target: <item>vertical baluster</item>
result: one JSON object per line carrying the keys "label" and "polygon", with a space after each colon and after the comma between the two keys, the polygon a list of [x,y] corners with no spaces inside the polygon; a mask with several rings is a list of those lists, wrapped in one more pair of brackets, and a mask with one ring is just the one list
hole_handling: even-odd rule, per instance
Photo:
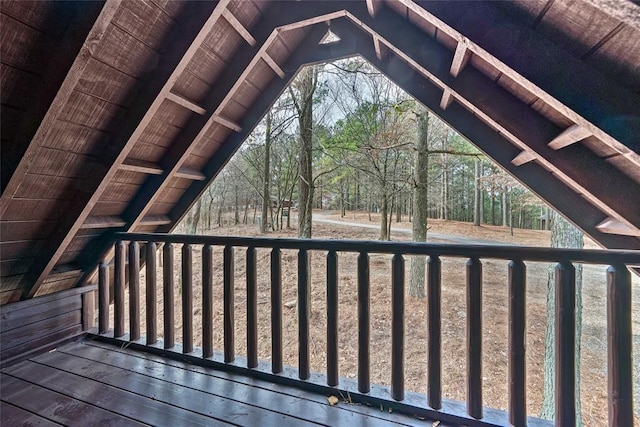
{"label": "vertical baluster", "polygon": [[310,309],[309,304],[309,260],[307,250],[301,249],[298,254],[298,323],[299,327],[298,334],[299,362],[299,378],[306,381],[310,376],[309,339],[309,313]]}
{"label": "vertical baluster", "polygon": [[441,262],[439,256],[430,256],[428,260],[428,278],[427,285],[428,307],[428,378],[427,391],[428,403],[431,408],[438,410],[442,408],[441,373]]}
{"label": "vertical baluster", "polygon": [[607,268],[607,307],[608,329],[608,389],[609,403],[608,418],[610,427],[621,426],[633,426],[633,382],[631,373],[633,369],[632,362],[632,321],[631,317],[632,309],[631,303],[632,299],[631,276],[627,268],[623,265],[618,265]]}
{"label": "vertical baluster", "polygon": [[514,260],[509,263],[509,387],[509,421],[514,426],[518,427],[527,425],[526,402],[526,362],[525,358],[526,338],[525,332],[526,320],[526,302],[525,298],[526,292],[526,265],[520,260]]}
{"label": "vertical baluster", "polygon": [[224,249],[223,261],[224,265],[223,269],[224,271],[224,331],[224,362],[229,363],[235,360],[234,339],[235,334],[234,325],[234,251],[232,246],[227,245]]}
{"label": "vertical baluster", "polygon": [[474,257],[469,259],[467,263],[467,384],[467,411],[470,416],[479,420],[483,416],[482,399],[482,265],[480,260]]}
{"label": "vertical baluster", "polygon": [[140,339],[140,287],[139,272],[140,268],[139,245],[136,241],[129,242],[129,283],[130,335],[130,340],[133,341]]}
{"label": "vertical baluster", "polygon": [[257,282],[256,259],[256,251],[255,247],[248,247],[246,253],[246,274],[247,296],[247,367],[254,368],[258,366],[257,311]]}
{"label": "vertical baluster", "polygon": [[109,326],[109,267],[106,262],[102,261],[99,266],[99,316],[99,333],[104,334],[108,332]]}
{"label": "vertical baluster", "polygon": [[339,382],[338,367],[338,258],[336,250],[330,250],[327,255],[327,322],[327,384],[330,386],[337,386]]}
{"label": "vertical baluster", "polygon": [[561,262],[556,266],[555,275],[555,283],[556,305],[555,309],[556,323],[555,339],[556,349],[556,377],[555,381],[556,391],[556,409],[555,426],[575,426],[576,421],[575,390],[575,300],[576,293],[575,268],[570,262]]}
{"label": "vertical baluster", "polygon": [[202,350],[204,358],[209,358],[213,356],[213,278],[212,274],[213,248],[211,245],[204,245],[202,249],[202,284],[203,288],[202,293],[202,340],[203,346]]}
{"label": "vertical baluster", "polygon": [[175,344],[175,328],[174,293],[174,273],[173,269],[174,257],[174,249],[172,243],[165,243],[163,250],[163,291],[164,323],[164,348],[167,349],[172,348]]}
{"label": "vertical baluster", "polygon": [[362,393],[368,393],[370,390],[370,356],[369,352],[370,334],[370,292],[369,269],[369,255],[365,252],[360,252],[358,259],[358,390]]}
{"label": "vertical baluster", "polygon": [[157,308],[156,285],[157,280],[156,265],[156,255],[157,247],[155,242],[148,242],[146,249],[146,339],[147,345],[152,345],[157,343]]}
{"label": "vertical baluster", "polygon": [[118,241],[115,246],[114,277],[114,338],[121,338],[124,334],[124,307],[125,303],[124,299],[126,274],[125,269],[126,260],[125,245],[124,241]]}
{"label": "vertical baluster", "polygon": [[393,255],[392,264],[392,352],[391,363],[392,367],[391,394],[394,399],[399,401],[404,399],[404,310],[405,264],[402,254],[397,253]]}
{"label": "vertical baluster", "polygon": [[273,248],[271,252],[271,317],[272,339],[272,373],[281,373],[283,370],[283,355],[282,332],[282,295],[281,272],[281,252],[279,248]]}
{"label": "vertical baluster", "polygon": [[192,263],[192,246],[189,244],[184,244],[182,248],[182,306],[183,328],[183,353],[189,353],[193,351],[193,286]]}

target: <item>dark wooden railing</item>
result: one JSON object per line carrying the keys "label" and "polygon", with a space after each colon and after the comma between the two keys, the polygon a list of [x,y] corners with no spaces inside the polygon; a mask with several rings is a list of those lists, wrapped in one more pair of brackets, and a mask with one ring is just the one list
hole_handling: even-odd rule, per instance
{"label": "dark wooden railing", "polygon": [[[338,373],[338,263],[340,252],[357,252],[357,277],[358,361],[356,390],[346,388],[354,400],[377,404],[383,402],[405,411],[438,419],[472,425],[510,424],[515,426],[546,425],[544,421],[527,417],[525,352],[526,262],[556,262],[555,307],[556,331],[556,426],[575,426],[575,263],[610,265],[607,274],[609,426],[633,425],[631,329],[631,280],[629,266],[640,266],[640,251],[610,251],[383,242],[251,238],[121,233],[115,246],[114,269],[114,312],[113,339],[140,340],[140,309],[139,294],[140,244],[146,248],[146,345],[157,345],[156,280],[156,245],[163,244],[164,348],[170,350],[175,346],[173,272],[174,244],[182,244],[182,354],[193,353],[193,246],[202,247],[202,358],[209,360],[213,355],[213,247],[223,247],[223,363],[237,368],[234,340],[234,248],[246,248],[247,310],[247,345],[246,366],[254,372],[264,374],[258,360],[257,293],[256,248],[271,248],[271,371],[275,378],[291,381],[291,373],[283,366],[281,250],[298,250],[298,376],[299,385],[320,387],[310,369],[309,338],[309,259],[311,250],[326,252],[327,368],[324,387],[345,389]],[[500,259],[508,261],[509,334],[508,339],[508,413],[485,408],[482,396],[482,259]],[[467,328],[467,394],[466,411],[442,398],[441,361],[441,257],[467,258],[466,286]],[[405,255],[428,256],[427,269],[428,345],[426,403],[406,396],[404,375],[405,291]],[[392,348],[390,400],[370,383],[370,277],[369,255],[376,253],[391,254]],[[109,265],[103,262],[99,268],[99,334],[110,335],[109,314]],[[130,319],[129,336],[125,336],[125,290],[128,269]],[[129,242],[128,268],[125,242]]]}

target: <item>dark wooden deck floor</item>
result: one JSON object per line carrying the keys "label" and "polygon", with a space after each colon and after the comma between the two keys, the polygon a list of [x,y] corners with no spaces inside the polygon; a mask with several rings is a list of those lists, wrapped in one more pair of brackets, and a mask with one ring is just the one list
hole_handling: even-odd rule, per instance
{"label": "dark wooden deck floor", "polygon": [[86,340],[63,345],[54,351],[36,356],[2,370],[0,376],[1,424],[9,426],[30,425],[153,425],[187,426],[238,425],[249,426],[284,425],[378,426],[401,425],[431,426],[432,422],[422,420],[361,405],[353,405],[342,402],[335,406],[329,406],[326,396],[247,377],[191,365],[128,349]]}

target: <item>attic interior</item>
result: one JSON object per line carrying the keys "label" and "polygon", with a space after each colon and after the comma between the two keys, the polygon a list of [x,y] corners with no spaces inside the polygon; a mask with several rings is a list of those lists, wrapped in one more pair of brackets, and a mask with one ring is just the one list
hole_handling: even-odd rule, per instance
{"label": "attic interior", "polygon": [[[153,326],[143,339],[133,324],[125,334],[123,288],[130,285],[125,272],[151,263],[157,246],[190,245],[274,249],[297,249],[302,260],[309,251],[408,254],[513,260],[556,262],[564,268],[557,286],[557,369],[556,425],[574,425],[572,338],[574,283],[571,263],[611,264],[608,276],[609,425],[633,425],[630,268],[640,266],[640,28],[637,5],[625,1],[612,10],[584,1],[330,1],[245,1],[193,2],[108,0],[104,2],[1,1],[1,104],[0,289],[2,385],[2,418],[69,423],[41,409],[24,406],[26,390],[40,390],[45,401],[67,391],[38,384],[38,368],[64,365],[75,350],[98,360],[122,343],[157,364],[178,359],[263,382],[253,388],[267,390],[271,381],[283,386],[280,395],[296,394],[285,386],[317,393],[350,392],[357,401],[455,425],[545,425],[545,421],[527,417],[523,360],[521,313],[514,302],[510,347],[510,404],[506,411],[482,407],[481,350],[468,341],[468,402],[444,401],[439,390],[439,320],[438,280],[434,270],[434,294],[429,296],[431,357],[426,398],[403,392],[403,307],[394,307],[394,358],[391,392],[368,384],[368,310],[361,311],[361,374],[353,385],[331,371],[321,378],[309,372],[305,309],[300,311],[300,365],[293,371],[278,365],[276,341],[271,364],[263,365],[252,352],[242,364],[233,352],[233,291],[228,294],[224,354],[215,356],[205,344],[202,349],[155,339]],[[237,149],[303,65],[361,55],[605,248],[597,252],[476,248],[440,248],[371,242],[365,245],[261,239],[186,237],[168,235]],[[82,401],[91,417],[115,413],[129,421],[157,424],[150,416],[100,399],[85,401],[83,385],[75,395],[65,395],[69,405]],[[377,422],[418,423],[422,420],[383,419],[359,406],[341,410],[339,418],[324,403],[314,402],[328,425],[364,416]],[[73,343],[52,357],[40,353],[85,335],[97,340],[91,344]],[[517,266],[513,276],[514,301],[525,299]],[[329,28],[341,41],[319,45]],[[125,252],[125,242],[145,247],[142,260],[138,250]],[[189,262],[183,260],[182,283],[189,283]],[[404,278],[396,277],[390,285],[402,293]],[[467,285],[472,291],[482,279],[471,274]],[[260,412],[294,417],[264,405]],[[468,316],[473,320],[480,310],[470,301]],[[482,333],[470,320],[469,337]],[[176,414],[170,401],[159,413]],[[107,317],[110,301],[115,305],[115,319]],[[278,307],[274,304],[274,332],[278,326]],[[279,260],[270,267],[277,279]],[[102,383],[102,389],[126,386]]]}

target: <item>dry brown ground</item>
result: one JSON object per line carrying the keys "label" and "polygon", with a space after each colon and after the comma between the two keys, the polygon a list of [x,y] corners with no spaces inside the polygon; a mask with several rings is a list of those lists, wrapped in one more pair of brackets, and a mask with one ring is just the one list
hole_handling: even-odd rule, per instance
{"label": "dry brown ground", "polygon": [[[585,425],[603,425],[607,422],[605,268],[589,266],[585,269],[583,291],[583,326],[581,379],[582,411]],[[507,383],[507,267],[505,261],[485,260],[483,264],[483,396],[485,406],[506,409],[508,396]],[[443,394],[445,398],[465,401],[465,259],[443,259],[442,321],[443,341]],[[539,415],[542,397],[547,264],[527,263],[527,355],[528,413],[533,416]],[[390,384],[391,327],[390,256],[372,255],[370,261],[371,283],[371,382],[386,385]],[[339,372],[342,377],[355,378],[357,370],[357,321],[356,254],[343,253],[339,257]],[[406,324],[405,347],[406,366],[405,378],[407,390],[424,393],[426,389],[426,300],[407,297],[405,301]],[[312,253],[311,365],[313,371],[324,372],[326,368],[325,259],[322,253]],[[507,228],[491,226],[474,227],[468,224],[450,221],[430,220],[431,231],[534,246],[548,246],[550,236],[548,231],[514,230],[513,237]],[[258,250],[258,290],[259,358],[269,361],[271,339],[270,316],[269,256],[268,250]],[[244,250],[235,249],[235,300],[236,354],[246,355],[246,307]],[[337,239],[376,239],[379,231],[372,229],[318,223],[314,225],[314,237]],[[295,308],[284,308],[283,328],[285,365],[297,366],[297,324]],[[283,299],[284,303],[296,300],[297,265],[295,251],[282,251]],[[201,256],[199,248],[194,251],[194,339],[197,346],[201,344]],[[223,302],[221,273],[214,284],[214,346],[222,351]],[[175,279],[176,339],[181,339],[181,311],[179,281],[180,248],[176,247]],[[258,235],[257,227],[243,225],[210,230],[207,234],[234,235]],[[637,292],[634,296],[634,327],[637,332],[639,325],[640,299]],[[220,248],[214,255],[214,270],[222,270],[222,252]],[[296,237],[296,229],[269,234],[275,237]],[[344,220],[368,222],[367,217],[350,214]],[[392,233],[392,239],[409,240],[408,234]],[[158,312],[162,313],[162,293],[158,290]],[[410,227],[409,223],[393,223],[394,227]],[[638,338],[636,333],[635,357],[638,361]],[[410,262],[407,258],[407,275]]]}

